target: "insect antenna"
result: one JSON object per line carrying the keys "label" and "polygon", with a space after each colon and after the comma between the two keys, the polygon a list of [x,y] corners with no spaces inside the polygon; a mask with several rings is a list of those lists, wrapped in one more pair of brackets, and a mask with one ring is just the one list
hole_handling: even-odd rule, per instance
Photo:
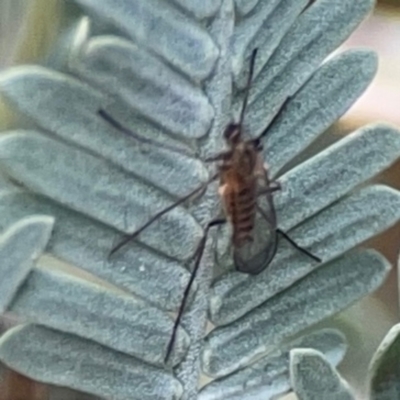
{"label": "insect antenna", "polygon": [[257,54],[258,50],[256,47],[251,54],[250,64],[250,68],[247,82],[246,87],[245,94],[241,111],[240,116],[239,125],[242,126],[248,103],[249,94],[252,81],[254,73],[254,69],[255,61]]}
{"label": "insect antenna", "polygon": [[[321,258],[318,257],[313,254],[306,249],[297,244],[287,233],[282,230],[278,228],[274,229],[278,235],[279,234],[289,243],[295,248],[299,251],[311,258],[315,261],[320,262],[322,262]],[[268,216],[261,207],[257,204],[257,209],[265,220],[269,223],[271,223],[271,222]]]}
{"label": "insect antenna", "polygon": [[265,137],[268,133],[271,127],[277,120],[279,118],[286,107],[287,103],[291,100],[291,96],[288,96],[281,106],[278,111],[268,125],[261,133],[256,139],[257,140],[259,140]]}
{"label": "insect antenna", "polygon": [[195,259],[196,259],[192,273],[184,292],[183,297],[178,313],[167,348],[166,355],[164,361],[166,365],[173,349],[174,344],[176,337],[177,330],[181,321],[186,304],[192,285],[197,274],[201,259],[204,251],[207,238],[210,228],[219,225],[226,223],[226,219],[216,219],[208,223],[208,225],[206,226],[204,234],[194,255]]}

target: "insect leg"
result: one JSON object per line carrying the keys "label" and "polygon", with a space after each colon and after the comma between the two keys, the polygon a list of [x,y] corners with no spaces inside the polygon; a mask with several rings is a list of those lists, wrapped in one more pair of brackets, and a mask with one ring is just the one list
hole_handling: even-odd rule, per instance
{"label": "insect leg", "polygon": [[[322,262],[322,260],[304,248],[299,245],[292,239],[290,237],[287,233],[280,229],[276,227],[275,230],[277,234],[279,234],[285,239],[295,248],[299,251],[316,261],[318,262]],[[266,213],[262,209],[262,208],[257,205],[257,209],[263,217],[267,222],[272,224],[272,222]]]}
{"label": "insect leg", "polygon": [[288,234],[281,230],[282,229],[277,228],[276,231],[278,233],[283,237],[294,247],[301,252],[314,260],[318,262],[322,262],[321,258],[318,257],[313,254],[304,248],[298,245],[294,240],[290,238]]}
{"label": "insect leg", "polygon": [[262,188],[259,189],[257,194],[257,198],[258,197],[265,194],[272,193],[276,192],[281,190],[281,185],[279,181],[273,181],[269,183],[269,186]]}
{"label": "insect leg", "polygon": [[267,164],[263,164],[261,158],[257,158],[257,164],[255,173],[256,177],[261,179],[265,182],[264,183],[263,187],[259,188],[258,189],[257,197],[264,194],[268,194],[281,190],[281,184],[279,181],[275,180],[270,180],[268,174],[268,169],[266,165]]}
{"label": "insect leg", "polygon": [[232,154],[232,151],[225,151],[227,152],[222,152],[213,156],[207,158],[202,162],[209,162],[222,161],[228,159],[229,159]]}
{"label": "insect leg", "polygon": [[209,230],[212,227],[226,223],[226,219],[216,219],[212,221],[206,226],[204,234],[194,255],[195,261],[194,267],[191,276],[187,285],[184,292],[183,297],[173,329],[169,343],[167,348],[166,355],[164,361],[166,365],[170,355],[172,351],[176,336],[177,330],[181,320],[186,304],[189,293],[197,273],[205,246]]}
{"label": "insect leg", "polygon": [[179,199],[175,202],[169,206],[162,210],[156,214],[147,222],[140,228],[131,234],[125,236],[117,245],[113,247],[109,254],[109,258],[129,242],[134,239],[143,231],[154,222],[163,215],[167,213],[179,205],[183,203],[189,199],[189,198],[205,189],[210,183],[216,179],[220,175],[216,174],[206,182],[202,185],[195,189],[187,195]]}

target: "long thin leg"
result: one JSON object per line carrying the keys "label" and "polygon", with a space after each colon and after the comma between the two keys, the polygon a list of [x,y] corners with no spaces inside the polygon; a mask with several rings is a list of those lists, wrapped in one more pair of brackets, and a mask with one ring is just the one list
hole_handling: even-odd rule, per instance
{"label": "long thin leg", "polygon": [[257,194],[257,198],[258,197],[265,194],[270,194],[281,190],[281,186],[279,181],[271,181],[268,187],[260,188]]}
{"label": "long thin leg", "polygon": [[[295,248],[299,251],[308,256],[314,260],[318,262],[322,262],[322,260],[304,248],[299,245],[292,239],[290,237],[287,233],[278,228],[275,228],[276,233],[279,234],[285,239]],[[272,223],[268,216],[262,208],[257,205],[257,209],[263,217],[268,223]]]}
{"label": "long thin leg", "polygon": [[[100,116],[112,126],[121,132],[133,138],[138,141],[143,143],[148,144],[159,147],[161,144],[151,139],[142,137],[138,135],[133,131],[125,127],[106,111],[103,109],[99,109],[97,113]],[[190,153],[181,148],[168,145],[164,143],[161,146],[169,150],[187,155],[193,157]]]}
{"label": "long thin leg", "polygon": [[322,262],[322,260],[318,257],[313,254],[304,248],[298,245],[294,240],[290,238],[288,234],[281,230],[282,229],[277,228],[276,231],[279,234],[284,238],[295,248],[299,251],[316,261],[318,262]]}
{"label": "long thin leg", "polygon": [[[291,239],[289,235],[277,227],[274,205],[273,202],[272,197],[269,197],[269,201],[273,214],[274,220],[271,219],[258,204],[256,205],[257,209],[268,223],[275,228],[276,233],[281,235],[283,237],[294,247],[299,251],[308,256],[314,260],[318,262],[322,261],[320,258],[314,255],[310,252],[297,244],[293,239]],[[266,187],[257,195],[261,195],[263,190],[266,193],[270,194],[276,191],[281,190],[281,185],[279,181],[270,181],[268,175],[267,168],[262,168]]]}
{"label": "long thin leg", "polygon": [[147,222],[140,228],[131,234],[125,236],[117,245],[113,247],[109,254],[109,258],[129,242],[133,240],[142,232],[149,226],[155,222],[159,218],[181,204],[188,200],[189,198],[205,189],[210,183],[216,179],[220,175],[216,174],[209,179],[209,180],[199,187],[195,189],[187,195],[179,199],[175,202],[169,206],[162,210],[156,214]]}
{"label": "long thin leg", "polygon": [[197,274],[200,263],[204,250],[209,230],[212,227],[226,223],[226,219],[221,219],[212,220],[206,227],[204,234],[202,239],[199,244],[194,256],[196,260],[194,266],[191,276],[187,285],[184,292],[183,297],[173,329],[167,349],[166,354],[164,361],[166,365],[173,348],[176,337],[177,330],[179,326],[186,305],[187,299],[191,289],[192,285]]}

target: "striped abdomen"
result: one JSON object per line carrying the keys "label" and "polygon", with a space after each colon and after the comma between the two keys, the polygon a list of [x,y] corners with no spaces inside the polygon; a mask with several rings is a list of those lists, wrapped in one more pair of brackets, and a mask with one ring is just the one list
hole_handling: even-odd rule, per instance
{"label": "striped abdomen", "polygon": [[235,247],[240,247],[246,243],[253,241],[253,234],[256,210],[256,181],[252,179],[245,184],[228,186],[225,189],[224,200],[227,216],[233,227],[233,235],[232,240]]}

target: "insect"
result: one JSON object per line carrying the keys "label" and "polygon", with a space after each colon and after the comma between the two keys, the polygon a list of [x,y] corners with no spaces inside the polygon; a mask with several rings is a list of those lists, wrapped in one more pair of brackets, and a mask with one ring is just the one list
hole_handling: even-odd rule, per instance
{"label": "insect", "polygon": [[[268,132],[269,126],[256,138],[244,139],[243,123],[248,102],[249,92],[252,80],[257,49],[254,49],[250,61],[250,70],[243,103],[238,123],[230,123],[223,133],[228,146],[228,150],[204,161],[211,162],[220,162],[218,171],[205,183],[160,212],[151,217],[147,223],[131,234],[126,236],[111,250],[110,255],[115,253],[129,242],[137,237],[145,229],[160,217],[196,194],[203,191],[213,181],[219,178],[220,183],[219,190],[224,211],[224,217],[218,218],[211,221],[206,225],[203,236],[193,257],[194,264],[191,276],[184,292],[183,297],[167,348],[165,359],[166,365],[173,348],[176,335],[186,304],[187,299],[199,267],[209,231],[212,227],[224,224],[228,222],[232,225],[232,236],[233,258],[236,269],[241,272],[255,275],[264,270],[269,264],[276,253],[279,235],[289,242],[295,248],[317,262],[321,262],[321,259],[300,246],[283,231],[277,227],[277,222],[273,199],[273,193],[281,189],[278,181],[270,180],[267,168],[264,164],[262,154],[263,147],[261,140]],[[129,135],[137,136],[122,126],[103,110],[98,113],[113,126]],[[269,125],[270,127],[277,116]]]}

